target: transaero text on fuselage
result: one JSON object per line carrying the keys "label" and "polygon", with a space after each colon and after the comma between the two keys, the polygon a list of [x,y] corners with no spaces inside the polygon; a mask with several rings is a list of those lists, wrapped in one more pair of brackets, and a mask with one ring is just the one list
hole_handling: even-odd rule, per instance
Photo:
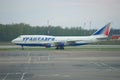
{"label": "transaero text on fuselage", "polygon": [[23,41],[54,41],[56,39],[53,37],[25,37],[24,36]]}

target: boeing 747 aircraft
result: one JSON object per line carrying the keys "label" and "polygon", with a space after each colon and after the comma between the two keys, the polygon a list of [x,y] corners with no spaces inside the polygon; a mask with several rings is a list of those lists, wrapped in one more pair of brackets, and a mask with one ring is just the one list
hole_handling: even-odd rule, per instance
{"label": "boeing 747 aircraft", "polygon": [[89,36],[57,36],[41,35],[21,35],[15,39],[11,41],[13,42],[11,43],[17,44],[15,45],[19,45],[23,48],[21,49],[25,49],[22,47],[27,46],[42,46],[48,48],[52,47],[56,47],[56,49],[64,49],[65,46],[78,46],[88,44],[97,42],[102,40],[107,39],[108,36],[110,31],[110,23],[109,23],[100,29],[96,31],[96,32]]}

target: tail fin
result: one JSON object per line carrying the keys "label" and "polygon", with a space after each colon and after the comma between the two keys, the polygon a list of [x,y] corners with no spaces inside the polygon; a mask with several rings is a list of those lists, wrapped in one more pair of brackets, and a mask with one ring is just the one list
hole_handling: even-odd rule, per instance
{"label": "tail fin", "polygon": [[102,35],[100,34],[107,36],[109,35],[110,29],[110,23],[109,23],[103,27],[102,28],[98,30],[94,33],[91,35]]}

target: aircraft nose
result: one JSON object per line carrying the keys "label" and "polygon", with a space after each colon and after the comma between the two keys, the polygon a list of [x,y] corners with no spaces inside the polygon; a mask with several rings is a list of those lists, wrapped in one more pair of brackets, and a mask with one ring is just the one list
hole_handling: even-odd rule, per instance
{"label": "aircraft nose", "polygon": [[14,39],[10,42],[15,43],[15,39]]}

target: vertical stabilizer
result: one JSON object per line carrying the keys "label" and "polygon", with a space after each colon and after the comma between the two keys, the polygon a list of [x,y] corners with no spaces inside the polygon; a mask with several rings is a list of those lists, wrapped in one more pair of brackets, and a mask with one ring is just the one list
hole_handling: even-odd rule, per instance
{"label": "vertical stabilizer", "polygon": [[109,23],[103,27],[102,28],[98,30],[94,33],[91,35],[102,35],[100,34],[107,36],[109,35],[110,29],[110,23]]}

